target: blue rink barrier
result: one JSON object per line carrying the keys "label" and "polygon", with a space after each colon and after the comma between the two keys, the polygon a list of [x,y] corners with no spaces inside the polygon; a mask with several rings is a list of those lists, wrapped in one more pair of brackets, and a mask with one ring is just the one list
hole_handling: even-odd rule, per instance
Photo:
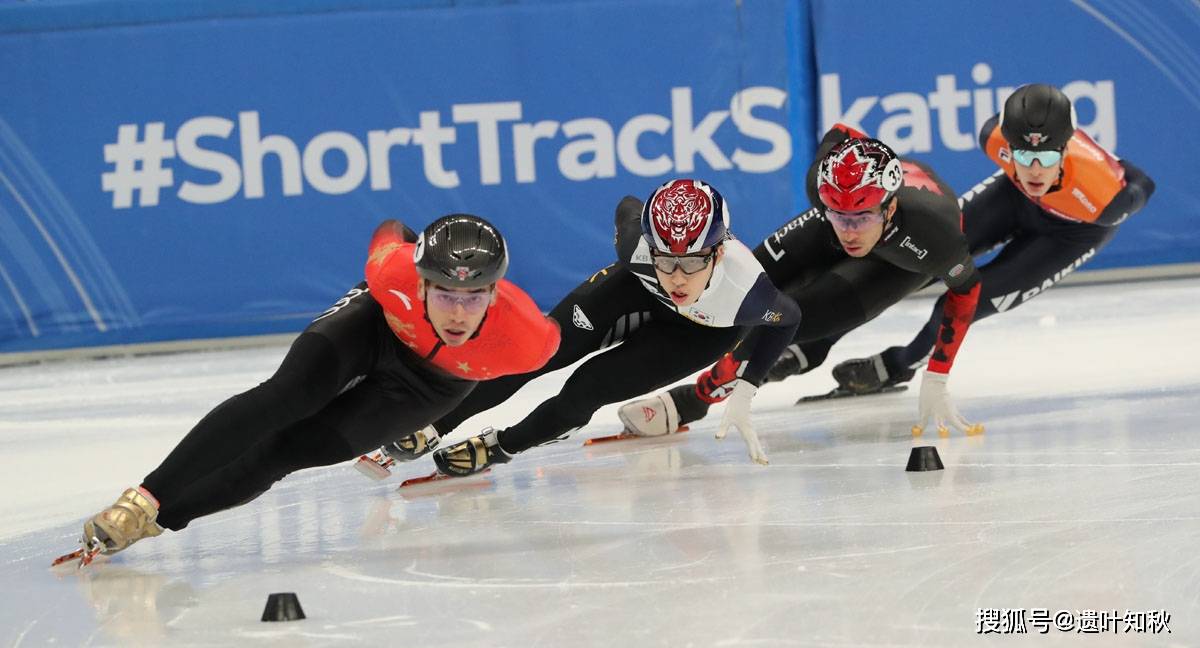
{"label": "blue rink barrier", "polygon": [[273,3],[145,3],[109,0],[69,5],[50,0],[0,8],[0,176],[0,353],[296,331],[361,278],[367,239],[380,220],[398,217],[418,229],[445,212],[470,211],[494,220],[511,243],[513,279],[547,309],[585,277],[612,261],[612,209],[626,193],[642,197],[670,176],[697,176],[717,185],[731,203],[734,231],[751,245],[807,205],[802,182],[818,134],[834,120],[850,121],[931,163],[960,192],[992,172],[974,143],[977,127],[1012,87],[1034,79],[1063,85],[1079,104],[1081,123],[1099,142],[1143,167],[1160,186],[1148,209],[1132,218],[1090,268],[1200,261],[1199,215],[1182,159],[1198,143],[1190,125],[1200,113],[1199,29],[1193,6],[1169,0],[1132,12],[1118,2],[969,4],[947,1],[880,3],[701,0],[475,2],[466,7],[436,0]]}
{"label": "blue rink barrier", "polygon": [[0,34],[0,87],[23,89],[0,102],[0,351],[296,331],[361,278],[368,236],[381,220],[398,217],[418,229],[442,214],[466,210],[493,220],[507,236],[512,254],[511,277],[547,309],[578,282],[614,260],[612,218],[623,195],[644,196],[670,176],[695,174],[717,185],[733,205],[735,230],[755,239],[792,210],[793,151],[812,149],[812,135],[788,132],[803,108],[788,100],[790,83],[810,83],[790,53],[809,49],[787,27],[797,16],[795,2],[764,0],[741,6],[725,1],[657,0],[632,3],[560,3],[222,18],[121,27]]}

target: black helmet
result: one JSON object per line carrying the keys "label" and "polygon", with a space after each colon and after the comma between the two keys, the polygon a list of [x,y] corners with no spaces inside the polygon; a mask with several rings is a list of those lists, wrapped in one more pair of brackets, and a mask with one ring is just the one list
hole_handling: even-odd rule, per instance
{"label": "black helmet", "polygon": [[1070,99],[1057,88],[1044,84],[1031,84],[1019,87],[1005,102],[1000,115],[1001,134],[1013,149],[1034,150],[1063,150],[1075,130],[1074,112]]}
{"label": "black helmet", "polygon": [[491,224],[479,217],[467,214],[451,214],[435,221],[423,231],[417,241],[413,257],[414,263],[420,276],[429,282],[452,288],[470,288],[485,287],[496,282],[504,276],[508,266],[507,249],[503,237]]}

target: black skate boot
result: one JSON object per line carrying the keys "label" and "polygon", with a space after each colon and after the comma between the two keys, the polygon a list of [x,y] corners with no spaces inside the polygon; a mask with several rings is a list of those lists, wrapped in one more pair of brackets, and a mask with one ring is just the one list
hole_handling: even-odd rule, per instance
{"label": "black skate boot", "polygon": [[781,381],[791,376],[806,373],[811,367],[800,346],[796,344],[789,344],[768,371],[765,381],[770,382]]}
{"label": "black skate boot", "polygon": [[892,347],[880,354],[865,358],[847,360],[835,366],[832,371],[833,376],[841,389],[856,395],[861,395],[877,393],[907,382],[915,376],[915,369],[890,367],[885,356],[897,353],[901,347]]}
{"label": "black skate boot", "polygon": [[494,464],[510,462],[511,458],[500,446],[498,440],[498,431],[492,428],[486,428],[483,433],[451,446],[437,450],[433,453],[434,462],[443,474],[454,477],[465,477],[485,470]]}

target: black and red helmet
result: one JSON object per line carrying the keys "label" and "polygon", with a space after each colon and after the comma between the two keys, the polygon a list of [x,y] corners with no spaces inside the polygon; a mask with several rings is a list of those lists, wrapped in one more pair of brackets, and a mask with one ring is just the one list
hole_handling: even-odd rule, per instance
{"label": "black and red helmet", "polygon": [[883,205],[903,183],[903,171],[900,160],[893,150],[881,141],[870,138],[848,138],[834,146],[819,163],[817,179],[817,190],[821,201],[827,208],[842,212],[861,212]]}

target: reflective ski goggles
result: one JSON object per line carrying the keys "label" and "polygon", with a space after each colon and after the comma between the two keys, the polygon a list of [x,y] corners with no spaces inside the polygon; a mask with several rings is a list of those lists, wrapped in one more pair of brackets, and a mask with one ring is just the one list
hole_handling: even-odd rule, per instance
{"label": "reflective ski goggles", "polygon": [[489,306],[492,295],[492,291],[482,292],[464,292],[452,291],[434,287],[428,287],[426,294],[429,301],[440,309],[452,312],[457,306],[461,306],[466,313],[474,315],[484,311]]}
{"label": "reflective ski goggles", "polygon": [[1042,167],[1048,167],[1056,164],[1062,160],[1063,155],[1062,151],[1054,150],[1046,150],[1038,151],[1019,149],[1012,149],[1012,155],[1014,160],[1017,164],[1027,167],[1031,166],[1035,160],[1039,162]]}
{"label": "reflective ski goggles", "polygon": [[686,276],[699,272],[708,266],[715,253],[714,249],[708,253],[676,256],[672,255],[660,255],[654,252],[651,253],[653,264],[657,270],[666,274],[672,274],[678,267]]}
{"label": "reflective ski goggles", "polygon": [[835,229],[848,232],[853,232],[866,229],[884,221],[883,210],[875,211],[841,212],[827,207],[825,211],[826,218]]}

